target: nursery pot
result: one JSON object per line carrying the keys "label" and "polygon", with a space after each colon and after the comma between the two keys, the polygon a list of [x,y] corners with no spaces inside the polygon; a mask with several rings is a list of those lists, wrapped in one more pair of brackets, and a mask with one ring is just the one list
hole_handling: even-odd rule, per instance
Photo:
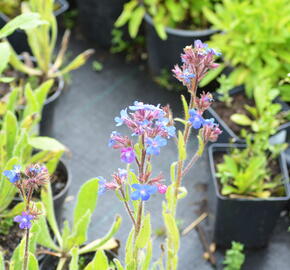
{"label": "nursery pot", "polygon": [[221,195],[220,190],[220,185],[216,177],[216,173],[214,157],[215,153],[226,153],[232,148],[244,148],[246,145],[218,144],[212,144],[209,148],[209,156],[212,181],[210,184],[209,195],[209,200],[213,214],[211,217],[211,221],[214,225],[213,241],[219,246],[227,248],[231,246],[231,241],[237,241],[243,243],[246,248],[258,248],[265,247],[268,243],[275,226],[276,222],[290,197],[288,182],[288,175],[285,158],[282,153],[279,158],[279,163],[285,189],[285,196],[281,197],[274,197],[266,199],[258,198],[248,199],[250,198],[231,198]]}
{"label": "nursery pot", "polygon": [[94,42],[102,47],[107,49],[111,47],[111,43],[112,37],[111,33],[114,27],[114,23],[122,12],[123,6],[128,0],[77,0],[77,4],[79,13],[79,18],[83,33],[88,39]]}
{"label": "nursery pot", "polygon": [[45,102],[43,107],[41,120],[40,123],[39,132],[41,136],[52,136],[54,132],[54,127],[55,109],[56,105],[63,90],[64,90],[65,84],[63,77],[58,77],[56,81],[57,83],[57,88],[55,92],[50,96],[49,95]]}
{"label": "nursery pot", "polygon": [[[65,199],[67,196],[69,188],[71,184],[71,175],[70,171],[64,161],[60,160],[57,166],[56,173],[57,171],[60,176],[61,174],[66,183],[65,184],[64,188],[58,193],[53,195],[53,197],[54,209],[56,218],[59,225],[62,224],[62,220],[63,206]],[[16,197],[14,200],[18,202],[22,201],[22,199]]]}
{"label": "nursery pot", "polygon": [[[219,137],[217,142],[220,143],[227,143],[231,141],[239,143],[245,143],[245,140],[238,135],[240,134],[235,133],[230,127],[215,110],[211,107],[205,111],[204,116],[207,118],[214,118],[216,122],[218,122],[222,131],[222,133]],[[273,144],[278,144],[283,143],[288,140],[286,135],[290,133],[290,122],[287,122],[278,127],[277,133],[271,137],[270,142]],[[239,86],[230,90],[230,94],[233,98],[236,94],[242,93],[244,92],[244,88],[243,86]],[[289,110],[289,106],[284,102],[278,99],[277,98],[276,102],[281,104],[282,106],[282,111],[286,111]],[[218,101],[219,101],[219,95],[218,93],[214,93],[214,99]]]}
{"label": "nursery pot", "polygon": [[146,43],[148,54],[148,60],[149,68],[153,76],[157,76],[161,74],[162,70],[166,70],[170,72],[174,65],[181,62],[180,57],[184,47],[193,44],[195,40],[199,39],[204,42],[209,40],[212,35],[218,32],[217,30],[207,29],[198,31],[189,30],[175,29],[168,27],[164,28],[167,34],[167,39],[165,40],[160,39],[154,27],[153,21],[151,17],[147,14],[145,15],[146,29]]}
{"label": "nursery pot", "polygon": [[[25,51],[31,53],[31,51],[27,41],[27,37],[24,31],[22,30],[17,30],[7,38],[9,42],[17,53],[19,54]],[[59,4],[59,9],[55,10],[54,15],[57,17],[62,14],[67,10],[69,6],[67,1],[65,0],[55,0],[56,3]],[[0,28],[2,28],[10,19],[8,16],[1,12],[0,13]]]}

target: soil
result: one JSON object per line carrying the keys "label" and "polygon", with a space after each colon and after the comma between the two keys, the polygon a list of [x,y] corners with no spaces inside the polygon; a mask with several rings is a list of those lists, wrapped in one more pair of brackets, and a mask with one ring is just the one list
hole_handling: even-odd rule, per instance
{"label": "soil", "polygon": [[[282,175],[278,158],[274,160],[271,160],[268,165],[272,172],[272,178],[276,177],[278,175]],[[215,153],[214,154],[214,158],[215,170],[217,173],[217,164],[223,163],[224,161],[224,155],[228,153],[224,152],[217,152]],[[280,187],[275,191],[271,191],[273,192],[271,197],[280,197],[285,195],[285,190],[283,185],[281,182],[281,189]],[[221,194],[221,185],[219,179],[217,178],[220,192]],[[253,197],[247,196],[241,196],[246,198],[248,197],[251,198]]]}
{"label": "soil", "polygon": [[254,106],[254,101],[247,98],[244,93],[238,93],[233,96],[233,100],[232,101],[231,106],[227,107],[225,103],[217,100],[217,101],[212,104],[212,107],[229,127],[239,136],[242,129],[250,130],[250,128],[245,127],[238,125],[231,120],[230,118],[234,113],[242,114],[246,115],[250,117],[250,115],[248,111],[244,108],[245,105]]}
{"label": "soil", "polygon": [[[42,267],[42,269],[49,270],[55,270],[59,261],[58,258],[48,255],[48,256],[44,261]],[[88,263],[92,261],[95,255],[95,252],[90,252],[90,253],[82,255],[79,257],[79,261],[78,270],[82,270],[86,267]],[[105,252],[109,261],[112,261],[116,256],[117,255],[113,255],[113,257],[111,252]],[[64,270],[68,270],[69,268],[69,262],[68,260],[63,269]]]}
{"label": "soil", "polygon": [[9,260],[12,256],[14,250],[20,242],[24,233],[24,230],[19,229],[18,223],[14,223],[12,227],[10,227],[9,233],[6,235],[0,234],[0,252],[1,250],[4,254],[4,260]]}

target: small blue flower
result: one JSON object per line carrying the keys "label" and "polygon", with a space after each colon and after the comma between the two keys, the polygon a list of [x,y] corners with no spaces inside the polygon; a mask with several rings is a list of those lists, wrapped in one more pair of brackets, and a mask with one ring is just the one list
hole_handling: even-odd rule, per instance
{"label": "small blue flower", "polygon": [[132,195],[130,196],[132,200],[137,200],[141,199],[143,201],[147,201],[150,197],[153,194],[157,192],[157,186],[142,184],[133,184],[132,187],[133,188],[136,190],[130,194]]}
{"label": "small blue flower", "polygon": [[12,170],[5,170],[3,173],[3,175],[7,177],[11,183],[15,183],[16,181],[20,180],[21,176],[20,172],[21,168],[21,166],[19,165],[15,165]]}
{"label": "small blue flower", "polygon": [[99,179],[98,184],[99,184],[98,191],[98,195],[100,195],[104,194],[107,190],[106,185],[107,181],[101,176],[98,176],[100,177],[96,177]]}
{"label": "small blue flower", "polygon": [[34,216],[29,214],[26,212],[22,212],[22,214],[15,217],[14,216],[14,221],[19,223],[19,228],[22,229],[30,229],[32,225],[31,221],[34,219]]}
{"label": "small blue flower", "polygon": [[124,119],[126,119],[128,117],[127,108],[123,110],[121,110],[120,115],[120,117],[115,117],[115,119],[114,119],[117,124],[116,125],[116,126],[120,126],[124,123]]}
{"label": "small blue flower", "polygon": [[202,127],[204,123],[204,120],[202,116],[195,111],[197,110],[191,109],[189,112],[190,116],[189,121],[195,129],[198,129]]}
{"label": "small blue flower", "polygon": [[167,144],[167,140],[162,137],[158,135],[154,138],[147,138],[146,141],[147,146],[148,144],[147,151],[146,149],[147,154],[154,155],[159,155],[160,151],[160,147],[165,146]]}
{"label": "small blue flower", "polygon": [[120,136],[121,134],[119,132],[115,131],[113,131],[110,136],[109,143],[108,141],[108,146],[111,147],[115,145],[116,144],[116,140],[113,138],[116,136]]}
{"label": "small blue flower", "polygon": [[129,109],[133,111],[142,110],[162,110],[158,107],[160,107],[160,104],[156,106],[154,105],[149,104],[145,104],[142,102],[135,101],[133,106],[129,106]]}
{"label": "small blue flower", "polygon": [[214,123],[215,119],[213,118],[209,118],[211,119],[204,119],[204,125],[211,125],[209,126],[214,125]]}
{"label": "small blue flower", "polygon": [[175,137],[176,133],[176,128],[173,126],[166,126],[165,129],[166,130],[168,134],[168,138]]}
{"label": "small blue flower", "polygon": [[121,177],[119,178],[126,178],[128,173],[126,169],[121,169],[119,167],[118,171],[118,175]]}
{"label": "small blue flower", "polygon": [[195,40],[194,45],[195,48],[200,49],[207,49],[208,48],[208,44],[204,43],[200,40]]}
{"label": "small blue flower", "polygon": [[184,70],[182,74],[180,76],[181,80],[182,78],[186,84],[190,84],[192,79],[195,77],[195,74],[192,73],[187,70]]}
{"label": "small blue flower", "polygon": [[205,51],[208,51],[206,52],[216,56],[220,56],[223,54],[221,52],[217,52],[216,50],[212,48],[209,48]]}

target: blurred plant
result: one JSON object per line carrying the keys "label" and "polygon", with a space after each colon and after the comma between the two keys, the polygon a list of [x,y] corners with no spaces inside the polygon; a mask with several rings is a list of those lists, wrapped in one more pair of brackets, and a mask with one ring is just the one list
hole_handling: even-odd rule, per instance
{"label": "blurred plant", "polygon": [[202,29],[208,26],[208,22],[204,15],[203,10],[205,7],[212,9],[215,2],[219,2],[219,0],[180,0],[176,1],[172,0],[146,0],[142,1],[132,0],[125,4],[122,12],[115,24],[116,27],[121,27],[128,23],[128,27],[129,33],[132,38],[136,37],[143,19],[146,13],[152,16],[155,29],[159,37],[164,40],[168,38],[165,29],[167,27],[171,27],[175,28],[180,27],[185,27],[191,29]]}
{"label": "blurred plant", "polygon": [[227,77],[225,76],[227,75],[222,74],[218,79],[220,86],[217,90],[217,93],[220,95],[219,98],[220,101],[225,102],[226,106],[230,107],[233,98],[230,95],[230,90],[232,90],[234,86],[234,85],[231,80]]}
{"label": "blurred plant", "polygon": [[78,14],[78,10],[77,9],[74,9],[66,11],[63,15],[63,23],[65,28],[68,29],[72,30],[75,27],[77,19]]}
{"label": "blurred plant", "polygon": [[290,73],[288,73],[285,79],[281,80],[279,83],[279,88],[281,95],[282,99],[285,101],[290,102]]}
{"label": "blurred plant", "polygon": [[111,50],[110,48],[111,53],[119,53],[124,52],[126,55],[126,60],[129,61],[139,60],[143,61],[147,58],[147,54],[145,51],[145,37],[141,34],[135,37],[136,38],[132,41],[127,41],[122,30],[115,28],[112,31],[112,45]]}
{"label": "blurred plant", "polygon": [[50,177],[47,170],[44,166],[37,164],[33,164],[26,167],[26,168],[23,172],[20,165],[15,165],[13,169],[4,171],[3,174],[18,190],[22,197],[23,201],[24,210],[21,214],[14,217],[14,222],[19,223],[19,228],[25,231],[24,241],[25,243],[24,252],[20,261],[22,265],[22,270],[32,269],[28,266],[29,262],[29,259],[35,255],[29,253],[30,231],[34,220],[38,219],[42,212],[38,209],[36,205],[32,200],[33,193],[39,188],[45,185],[50,181]]}
{"label": "blurred plant", "polygon": [[103,64],[100,62],[95,60],[94,62],[93,60],[92,66],[93,70],[97,72],[98,72],[102,71],[103,67]]}
{"label": "blurred plant", "polygon": [[288,0],[247,0],[243,1],[237,0],[223,0],[221,4],[216,4],[215,10],[205,9],[205,14],[208,20],[213,24],[215,28],[222,31],[222,33],[214,35],[210,44],[223,50],[224,59],[227,64],[235,68],[233,72],[229,75],[231,80],[235,86],[244,84],[248,97],[252,97],[254,89],[265,79],[269,79],[272,87],[276,85],[290,71],[290,56],[289,52],[290,34],[290,6]]}
{"label": "blurred plant", "polygon": [[224,270],[241,270],[243,264],[245,260],[245,256],[243,253],[244,247],[241,243],[233,241],[232,244],[231,249],[227,250],[225,259],[223,263],[225,265]]}
{"label": "blurred plant", "polygon": [[[112,238],[119,228],[121,223],[121,218],[117,216],[109,232],[102,238],[86,243],[88,230],[91,220],[91,218],[96,206],[98,194],[95,190],[98,190],[98,179],[95,178],[90,180],[83,184],[79,191],[76,205],[74,209],[72,228],[66,220],[64,223],[62,233],[61,233],[56,220],[54,211],[52,193],[50,185],[46,185],[46,188],[41,190],[41,199],[45,207],[47,221],[43,218],[39,220],[39,225],[41,232],[37,239],[38,244],[48,249],[39,251],[41,253],[52,255],[59,259],[57,269],[62,270],[69,261],[71,259],[70,265],[75,267],[69,269],[78,269],[78,264],[79,256],[98,250],[111,250],[119,247],[118,242],[113,238]],[[87,269],[108,269],[106,268],[84,268]],[[52,230],[53,236],[51,236],[50,229]],[[56,242],[53,240],[55,236]],[[95,261],[91,264],[95,265]]]}
{"label": "blurred plant", "polygon": [[279,89],[269,89],[269,85],[267,81],[264,82],[258,86],[254,90],[254,94],[255,106],[251,106],[245,105],[245,108],[251,117],[250,119],[247,115],[241,114],[233,114],[230,119],[237,124],[246,127],[251,127],[251,130],[255,133],[262,134],[265,139],[269,138],[269,136],[274,135],[277,131],[278,128],[285,120],[290,111],[282,112],[282,105],[273,101],[277,98],[279,94]]}
{"label": "blurred plant", "polygon": [[[35,127],[40,120],[42,108],[47,95],[52,85],[53,81],[51,80],[44,83],[33,92],[28,83],[25,88],[25,97],[27,101],[26,107],[21,111],[16,111],[17,103],[19,95],[20,89],[16,88],[8,95],[8,99],[5,103],[5,109],[3,114],[0,118],[0,205],[0,219],[8,219],[20,211],[18,204],[10,210],[9,207],[17,192],[17,188],[7,181],[4,181],[3,171],[8,170],[12,170],[16,164],[21,165],[23,168],[29,164],[38,162],[45,163],[50,173],[54,172],[59,160],[66,148],[56,140],[46,137],[38,137],[33,134]],[[40,150],[40,152],[35,153],[35,150]]]}
{"label": "blurred plant", "polygon": [[16,14],[16,12],[15,12],[19,6],[20,1],[18,0],[3,0],[1,1],[0,2],[0,12],[4,13],[4,14],[9,16],[11,14]]}
{"label": "blurred plant", "polygon": [[32,30],[25,30],[30,48],[36,60],[36,67],[33,67],[33,62],[24,63],[20,60],[11,46],[10,47],[10,63],[15,69],[28,75],[29,76],[34,76],[38,77],[40,82],[42,82],[48,79],[63,76],[73,70],[78,68],[84,64],[89,56],[93,53],[92,49],[87,50],[79,55],[67,65],[63,65],[65,54],[68,46],[70,31],[66,31],[63,37],[60,49],[56,57],[54,54],[57,36],[57,23],[53,11],[53,0],[30,0],[26,3],[23,3],[22,7],[23,13],[28,15],[32,12],[37,12],[46,23]]}
{"label": "blurred plant", "polygon": [[266,87],[260,89],[256,88],[254,93],[256,103],[255,107],[245,106],[254,119],[252,120],[245,115],[239,114],[232,115],[231,119],[238,124],[245,126],[250,126],[254,133],[252,134],[245,130],[241,130],[242,137],[245,137],[247,145],[245,149],[234,149],[232,153],[228,155],[224,155],[224,162],[217,165],[217,177],[219,177],[222,187],[221,191],[223,195],[229,195],[232,197],[239,195],[264,198],[267,198],[274,194],[279,194],[283,193],[282,178],[280,174],[275,176],[272,165],[277,157],[287,146],[287,144],[273,143],[270,139],[272,135],[277,133],[277,130],[281,122],[277,116],[281,109],[281,105],[276,103],[272,103],[275,97],[279,94],[279,90],[270,90]]}

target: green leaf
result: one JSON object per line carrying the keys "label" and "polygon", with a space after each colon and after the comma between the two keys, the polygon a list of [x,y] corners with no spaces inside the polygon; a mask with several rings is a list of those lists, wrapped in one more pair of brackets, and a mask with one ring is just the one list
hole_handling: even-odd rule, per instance
{"label": "green leaf", "polygon": [[[96,240],[86,245],[80,249],[79,253],[82,254],[95,251],[98,249],[104,249],[109,241],[113,239],[111,238],[116,234],[120,227],[122,220],[123,219],[119,216],[118,215],[115,219],[115,221],[111,227],[109,231],[103,238],[99,239]],[[117,242],[113,244],[116,244],[117,246]],[[113,249],[114,247],[110,248]]]}
{"label": "green leaf", "polygon": [[54,210],[53,199],[51,187],[50,183],[46,185],[45,186],[45,187],[41,189],[41,200],[43,203],[45,207],[46,213],[46,217],[53,232],[60,246],[62,246],[63,243],[57,223]]}
{"label": "green leaf", "polygon": [[92,178],[82,185],[78,194],[77,201],[74,211],[74,220],[73,222],[75,226],[83,216],[86,215],[87,210],[89,210],[91,214],[94,212],[97,203],[98,193],[98,178]]}
{"label": "green leaf", "polygon": [[141,228],[136,240],[136,247],[139,248],[144,248],[151,240],[151,227],[150,214],[147,214],[144,220]]}
{"label": "green leaf", "polygon": [[140,27],[141,23],[146,12],[145,7],[142,5],[140,5],[132,12],[130,20],[128,25],[129,33],[132,39],[136,37]]}
{"label": "green leaf", "polygon": [[218,77],[224,69],[225,68],[225,64],[220,64],[217,68],[213,69],[211,69],[201,81],[199,84],[199,87],[204,87],[210,83],[212,81]]}
{"label": "green leaf", "polygon": [[6,68],[7,68],[10,56],[10,48],[7,42],[1,42],[0,45],[0,76],[3,72]]}
{"label": "green leaf", "polygon": [[152,243],[150,240],[147,245],[146,252],[146,256],[144,261],[142,265],[142,270],[145,270],[150,269],[150,264],[152,256]]}
{"label": "green leaf", "polygon": [[0,39],[4,38],[13,33],[18,28],[23,30],[35,28],[36,27],[43,24],[46,24],[47,22],[43,20],[41,20],[40,15],[37,13],[28,12],[30,13],[25,13],[18,16],[8,22],[0,31]]}
{"label": "green leaf", "polygon": [[16,204],[12,209],[7,212],[8,213],[3,214],[3,217],[7,218],[11,218],[22,213],[25,209],[25,204],[24,202],[20,202]]}
{"label": "green leaf", "polygon": [[247,126],[251,125],[252,124],[252,120],[247,117],[246,115],[240,114],[233,114],[230,119],[234,122],[238,124],[238,125]]}
{"label": "green leaf", "polygon": [[172,214],[165,211],[163,211],[163,215],[166,228],[167,232],[168,232],[167,235],[171,238],[175,252],[173,253],[177,254],[179,247],[180,240],[178,228],[176,223],[175,219]]}
{"label": "green leaf", "polygon": [[122,266],[120,261],[116,258],[114,258],[113,261],[115,265],[117,268],[116,270],[124,270],[123,266]]}
{"label": "green leaf", "polygon": [[121,14],[116,21],[115,24],[116,27],[121,27],[127,23],[132,15],[132,12],[134,8],[138,5],[138,1],[136,0],[131,0],[131,1],[125,4],[123,10]]}
{"label": "green leaf", "polygon": [[79,257],[78,253],[78,249],[79,248],[75,247],[71,250],[70,254],[71,256],[71,260],[69,266],[69,270],[78,270],[79,268],[78,263]]}
{"label": "green leaf", "polygon": [[186,158],[186,147],[183,135],[181,131],[178,131],[178,146],[179,160],[180,160],[184,161]]}
{"label": "green leaf", "polygon": [[48,80],[43,83],[36,89],[34,91],[36,98],[38,102],[39,108],[43,108],[44,103],[46,100],[47,96],[51,89],[54,83],[54,80]]}
{"label": "green leaf", "polygon": [[33,148],[41,150],[50,151],[65,151],[67,150],[65,146],[55,139],[48,137],[42,137],[38,136],[40,137],[33,137],[29,138],[29,143]]}
{"label": "green leaf", "polygon": [[[0,250],[0,270],[5,270],[4,259],[3,254]],[[119,268],[116,270],[124,270],[120,268]]]}
{"label": "green leaf", "polygon": [[38,270],[39,268],[38,261],[33,253],[29,252],[28,265],[28,269],[31,270]]}
{"label": "green leaf", "polygon": [[176,168],[177,162],[173,162],[170,167],[170,172],[171,182],[174,183],[175,183],[176,177]]}
{"label": "green leaf", "polygon": [[94,71],[98,72],[103,70],[103,64],[100,62],[95,60],[95,61],[92,62],[92,67]]}
{"label": "green leaf", "polygon": [[190,117],[189,112],[189,108],[186,100],[184,96],[185,95],[181,95],[181,98],[183,106],[184,114],[186,122],[189,118]]}
{"label": "green leaf", "polygon": [[77,223],[74,223],[73,229],[71,234],[67,239],[66,243],[64,243],[65,247],[65,249],[70,249],[74,246],[79,246],[83,244],[87,241],[87,233],[88,229],[91,219],[92,214],[90,210],[88,208],[85,212],[83,208],[83,212],[84,212],[80,218],[79,218]]}
{"label": "green leaf", "polygon": [[91,262],[86,266],[84,270],[97,270],[95,269],[102,270],[107,270],[109,269],[109,265],[108,260],[105,254],[102,250],[98,251],[97,251],[95,256],[92,262]]}
{"label": "green leaf", "polygon": [[6,132],[7,143],[6,144],[7,150],[7,154],[8,158],[11,157],[12,157],[13,150],[15,143],[16,137],[18,130],[18,124],[16,116],[12,113],[13,112],[8,111],[5,116],[4,121],[4,129]]}

